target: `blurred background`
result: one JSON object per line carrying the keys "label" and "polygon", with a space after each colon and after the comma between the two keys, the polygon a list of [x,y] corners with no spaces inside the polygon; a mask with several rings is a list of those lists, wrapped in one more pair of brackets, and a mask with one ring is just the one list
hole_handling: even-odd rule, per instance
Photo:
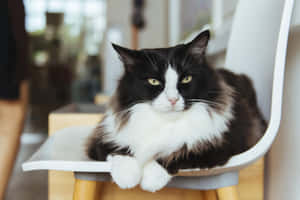
{"label": "blurred background", "polygon": [[[35,172],[34,176],[30,173],[21,173],[21,163],[31,155],[47,137],[48,125],[48,116],[50,112],[71,103],[81,103],[85,104],[94,103],[97,95],[111,95],[115,89],[118,78],[122,72],[121,64],[111,46],[111,41],[130,48],[144,48],[165,47],[189,40],[204,28],[209,28],[213,35],[208,51],[208,55],[213,65],[218,66],[222,65],[235,7],[237,0],[226,0],[226,4],[219,0],[167,0],[163,1],[159,0],[144,1],[142,8],[138,10],[140,1],[125,0],[23,0],[26,14],[25,26],[29,39],[30,58],[29,63],[29,104],[27,109],[24,133],[21,138],[21,148],[14,171],[6,196],[6,200],[36,200],[47,199],[47,172]],[[213,38],[218,35],[218,40]]]}
{"label": "blurred background", "polygon": [[[92,103],[96,94],[103,92],[107,94],[112,94],[122,69],[119,65],[117,58],[110,45],[114,42],[130,48],[133,44],[132,29],[133,1],[129,0],[118,1],[114,0],[24,0],[26,15],[26,29],[30,38],[30,111],[29,115],[33,126],[28,130],[47,131],[47,115],[51,110],[71,102]],[[237,1],[232,0],[223,5],[220,1],[200,0],[190,0],[184,1],[176,0],[164,1],[155,0],[146,2],[143,15],[145,26],[140,30],[138,38],[138,48],[144,48],[165,47],[176,44],[181,41],[193,36],[193,32],[198,33],[204,25],[209,25],[214,34],[223,34],[229,31],[234,8]],[[33,123],[37,118],[40,123]]]}
{"label": "blurred background", "polygon": [[[30,132],[47,131],[48,112],[71,102],[86,103],[93,103],[96,95],[100,93],[112,94],[122,69],[118,60],[110,45],[112,41],[129,48],[133,45],[132,29],[133,1],[127,0],[122,1],[112,0],[24,0],[26,15],[26,30],[29,34],[30,42],[30,101],[29,114],[30,125],[26,130]],[[144,48],[165,47],[176,44],[181,41],[193,36],[193,32],[199,32],[203,26],[209,24],[216,34],[223,34],[229,30],[236,0],[225,4],[221,16],[217,16],[212,12],[213,1],[205,0],[196,0],[180,1],[176,0],[164,1],[155,0],[146,2],[143,15],[145,26],[138,32],[138,48]]]}
{"label": "blurred background", "polygon": [[[93,103],[97,93],[103,92],[111,94],[115,86],[115,82],[122,70],[117,62],[115,55],[110,46],[111,41],[131,48],[131,17],[133,10],[132,1],[102,0],[25,0],[26,18],[26,28],[30,38],[30,71],[31,75],[30,82],[30,102],[29,117],[32,122],[28,131],[47,131],[47,118],[50,111],[71,102],[86,103]],[[165,47],[185,38],[190,33],[199,29],[210,22],[211,1],[188,0],[184,4],[178,0],[178,5],[172,5],[178,7],[179,13],[169,13],[171,2],[154,0],[146,2],[144,13],[145,26],[139,34],[139,48]],[[171,14],[180,15],[177,19],[179,23],[174,26],[174,19],[170,19]],[[172,33],[172,29],[179,29]]]}

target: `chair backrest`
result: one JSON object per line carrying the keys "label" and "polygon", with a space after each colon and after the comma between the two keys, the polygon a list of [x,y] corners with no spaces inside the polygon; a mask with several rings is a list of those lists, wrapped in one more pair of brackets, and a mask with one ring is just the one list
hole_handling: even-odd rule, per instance
{"label": "chair backrest", "polygon": [[258,102],[259,106],[263,113],[264,117],[268,120],[270,119],[270,111],[272,91],[272,87],[274,64],[276,48],[277,44],[283,6],[284,0],[239,0],[233,22],[231,35],[229,40],[225,64],[225,67],[235,72],[247,74],[254,81],[254,86],[257,92]]}
{"label": "chair backrest", "polygon": [[[236,65],[231,68],[237,72],[242,72],[248,74],[253,79],[260,98],[263,97],[270,99],[267,101],[260,101],[261,104],[265,102],[269,105],[268,110],[270,110],[270,115],[265,109],[263,110],[266,115],[270,117],[269,125],[264,135],[256,145],[247,151],[232,157],[226,165],[222,167],[222,172],[233,170],[238,170],[253,162],[265,154],[271,146],[277,134],[279,128],[281,117],[282,98],[283,94],[284,75],[286,58],[288,39],[290,27],[294,4],[295,0],[285,0],[281,19],[277,19],[280,21],[280,25],[278,37],[274,51],[275,51],[274,66],[270,66],[263,68],[263,70],[255,68],[254,69],[240,68]],[[260,56],[255,57],[256,54],[263,53],[257,48],[257,53],[250,51],[254,58],[252,59],[261,59]],[[241,0],[240,5],[245,6],[245,0]],[[230,58],[234,60],[236,55],[231,55],[228,59]],[[270,97],[263,93],[271,93]],[[230,59],[227,63],[234,63]],[[257,3],[256,0],[250,2]],[[265,9],[269,12],[269,7]],[[269,1],[270,0],[265,0],[264,3]],[[230,47],[233,48],[234,44]],[[241,58],[237,58],[238,61]],[[269,89],[271,91],[265,91]],[[232,43],[233,38],[231,38]]]}

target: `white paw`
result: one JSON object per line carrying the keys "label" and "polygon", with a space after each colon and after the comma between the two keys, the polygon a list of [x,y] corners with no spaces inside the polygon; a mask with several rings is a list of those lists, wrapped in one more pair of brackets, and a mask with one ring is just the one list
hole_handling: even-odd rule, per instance
{"label": "white paw", "polygon": [[113,179],[113,180],[120,188],[125,189],[132,188],[139,184],[142,174],[141,168],[135,158],[128,156],[114,155],[116,156],[110,156],[107,160],[111,162],[111,175]]}
{"label": "white paw", "polygon": [[142,180],[140,185],[142,189],[147,191],[154,192],[161,189],[165,186],[166,186],[169,181],[171,180],[172,176],[168,174],[168,172],[160,165],[155,161],[152,161],[147,164],[146,164],[144,168]]}

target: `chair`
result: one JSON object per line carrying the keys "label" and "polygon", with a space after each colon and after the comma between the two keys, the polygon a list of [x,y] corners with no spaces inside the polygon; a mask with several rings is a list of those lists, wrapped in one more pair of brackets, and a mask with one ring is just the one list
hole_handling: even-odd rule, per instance
{"label": "chair", "polygon": [[[234,19],[232,33],[229,42],[226,60],[226,65],[236,72],[243,72],[251,77],[258,92],[258,100],[265,116],[269,121],[269,125],[264,135],[256,145],[247,151],[241,154],[232,157],[226,165],[204,170],[181,170],[177,175],[168,185],[168,187],[188,188],[202,190],[211,190],[216,189],[220,200],[237,200],[238,196],[237,191],[235,186],[238,182],[238,171],[252,163],[261,157],[268,151],[276,136],[280,124],[285,62],[287,43],[294,0],[285,0],[280,24],[272,12],[265,12],[265,9],[269,6],[271,10],[274,2],[273,0],[265,0],[263,3],[259,0],[247,1],[249,0],[240,0],[237,7],[237,11]],[[40,170],[52,170],[71,171],[75,172],[76,181],[74,195],[74,200],[93,200],[97,194],[97,188],[101,182],[110,180],[110,162],[90,161],[85,154],[83,142],[94,127],[92,126],[80,126],[67,128],[60,131],[48,139],[44,145],[34,154],[30,160],[23,164],[23,171]],[[263,37],[261,39],[268,39],[267,43],[269,52],[276,51],[275,60],[275,64],[263,69],[264,60],[273,60],[274,54],[264,54],[268,58],[262,58],[257,55],[264,44],[258,43],[255,47],[259,49],[253,49],[253,42],[257,41],[257,36]],[[247,14],[252,13],[254,8],[256,16],[252,18],[260,21],[252,22]],[[253,60],[257,61],[252,67],[246,66],[247,62]],[[254,28],[258,28],[262,32],[250,32]],[[249,54],[241,54],[247,46]],[[279,30],[279,36],[277,36],[277,30]],[[250,20],[243,21],[245,18]]]}

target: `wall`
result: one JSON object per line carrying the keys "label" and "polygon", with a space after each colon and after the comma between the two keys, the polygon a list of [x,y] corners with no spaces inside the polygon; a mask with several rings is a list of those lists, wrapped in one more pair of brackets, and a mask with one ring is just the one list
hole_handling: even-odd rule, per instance
{"label": "wall", "polygon": [[291,33],[289,40],[287,61],[286,65],[283,106],[282,120],[278,135],[268,155],[266,186],[266,200],[276,200],[291,199],[295,200],[300,199],[300,193],[299,189],[300,181],[300,175],[299,171],[300,167],[300,159],[299,155],[300,149],[300,136],[299,132],[300,128],[299,118],[300,108],[299,104],[300,100],[299,90],[300,82],[299,76],[300,74],[300,31],[298,27],[298,30]]}
{"label": "wall", "polygon": [[[145,29],[141,31],[140,36],[140,48],[145,48],[160,47],[168,45],[168,1],[154,0],[150,1],[146,1],[145,11],[145,15],[146,25]],[[131,24],[132,4],[132,0],[107,0],[107,27],[115,27],[120,28],[123,34],[123,45],[129,47],[131,42],[131,33],[130,28]]]}

